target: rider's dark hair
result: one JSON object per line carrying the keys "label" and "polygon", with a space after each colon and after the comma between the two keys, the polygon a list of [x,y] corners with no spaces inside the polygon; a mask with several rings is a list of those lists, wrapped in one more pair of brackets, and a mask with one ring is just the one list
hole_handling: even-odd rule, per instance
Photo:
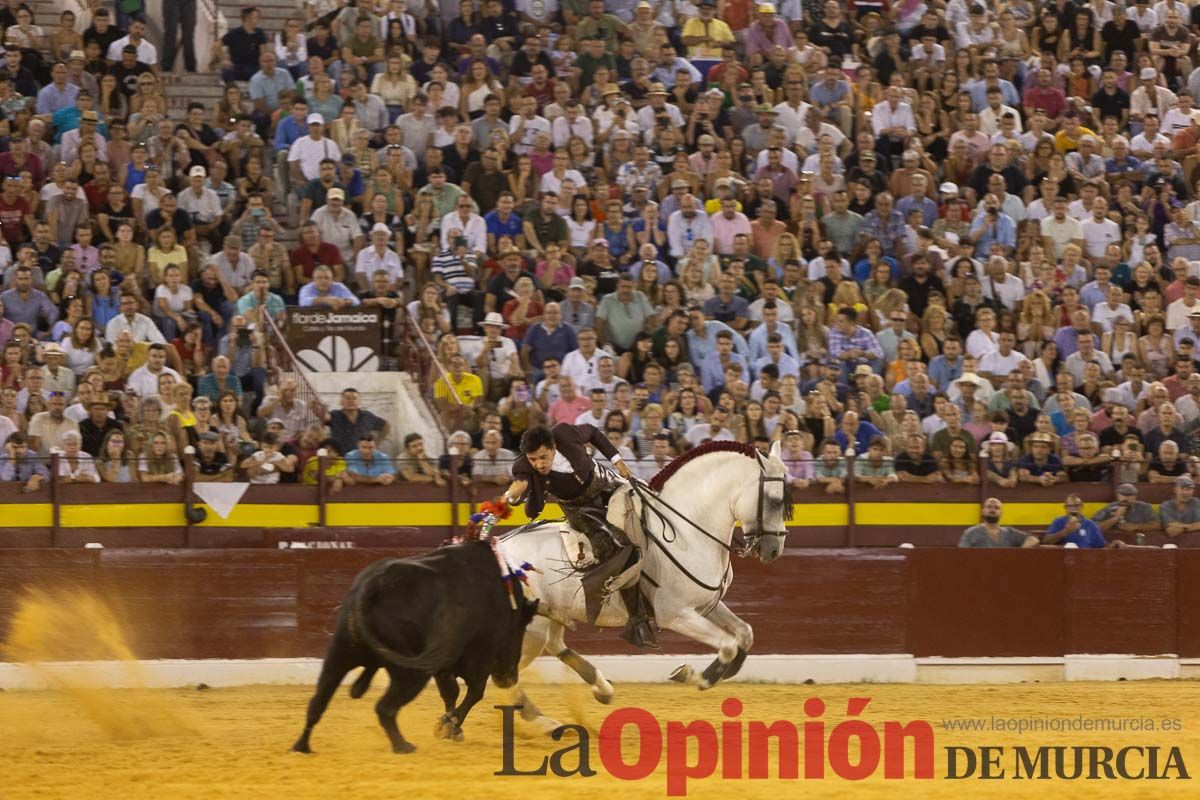
{"label": "rider's dark hair", "polygon": [[536,425],[526,430],[522,436],[520,446],[521,452],[526,454],[534,452],[544,447],[554,448],[555,444],[553,435],[549,427],[542,425]]}

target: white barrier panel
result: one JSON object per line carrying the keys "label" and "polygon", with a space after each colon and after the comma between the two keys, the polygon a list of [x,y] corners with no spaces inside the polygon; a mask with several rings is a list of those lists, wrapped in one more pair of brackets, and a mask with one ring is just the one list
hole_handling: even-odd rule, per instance
{"label": "white barrier panel", "polygon": [[[1075,655],[1062,658],[918,658],[904,654],[887,655],[751,655],[734,682],[797,684],[812,683],[930,683],[951,684],[1158,679],[1200,677],[1200,659],[1182,659],[1172,656],[1150,657],[1123,655]],[[314,685],[321,666],[321,659],[310,658],[230,660],[163,660],[132,662],[58,662],[32,668],[24,664],[0,663],[0,690],[46,689],[46,675],[68,684],[118,688],[172,688],[202,684],[219,687],[266,684],[281,685]],[[663,683],[681,662],[703,669],[712,659],[707,656],[644,655],[640,656],[596,656],[590,660],[615,683]],[[572,683],[580,680],[555,658],[540,657],[529,680],[533,683]]]}

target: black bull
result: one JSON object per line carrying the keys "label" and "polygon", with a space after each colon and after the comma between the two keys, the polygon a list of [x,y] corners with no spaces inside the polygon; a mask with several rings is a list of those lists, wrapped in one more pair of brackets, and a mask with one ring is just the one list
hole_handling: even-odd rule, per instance
{"label": "black bull", "polygon": [[[292,749],[308,753],[311,733],[346,674],[357,667],[364,669],[349,690],[353,699],[364,695],[377,669],[387,670],[391,684],[375,706],[378,719],[388,736],[394,752],[405,753],[416,749],[402,735],[395,720],[399,709],[416,697],[433,676],[447,709],[436,728],[441,737],[462,740],[461,726],[471,708],[482,698],[489,674],[501,688],[516,684],[524,630],[537,611],[537,600],[525,600],[520,581],[513,581],[517,609],[513,609],[491,547],[485,542],[467,542],[409,558],[380,560],[360,571],[340,608],[336,627],[308,710],[305,729]],[[463,677],[468,691],[458,706],[458,677]]]}

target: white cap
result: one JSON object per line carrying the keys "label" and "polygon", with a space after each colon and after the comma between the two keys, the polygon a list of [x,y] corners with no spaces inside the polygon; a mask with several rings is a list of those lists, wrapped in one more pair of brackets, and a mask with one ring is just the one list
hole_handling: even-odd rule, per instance
{"label": "white cap", "polygon": [[1157,78],[1158,74],[1157,70],[1152,67],[1146,67],[1141,69],[1138,77],[1142,80],[1153,80]]}
{"label": "white cap", "polygon": [[205,167],[198,165],[191,168],[188,173],[190,177],[206,177],[207,173]]}
{"label": "white cap", "polygon": [[946,181],[939,185],[939,193],[950,195],[958,195],[959,191],[959,187],[955,183]]}
{"label": "white cap", "polygon": [[313,124],[324,124],[324,119],[322,115],[318,113],[310,113],[306,118],[306,124],[310,125]]}
{"label": "white cap", "polygon": [[371,229],[372,233],[380,232],[385,233],[390,235],[392,231],[386,224],[382,223],[375,223]]}

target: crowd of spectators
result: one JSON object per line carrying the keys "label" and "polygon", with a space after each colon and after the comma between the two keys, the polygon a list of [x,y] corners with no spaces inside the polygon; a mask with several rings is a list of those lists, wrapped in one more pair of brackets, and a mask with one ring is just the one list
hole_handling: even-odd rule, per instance
{"label": "crowd of spectators", "polygon": [[1184,534],[1200,531],[1200,499],[1195,497],[1195,483],[1190,476],[1184,475],[1174,479],[1172,496],[1160,504],[1157,512],[1151,504],[1138,499],[1138,488],[1128,482],[1116,487],[1116,499],[1097,510],[1090,519],[1085,514],[1084,502],[1078,494],[1068,494],[1064,501],[1064,514],[1052,520],[1041,537],[1000,523],[1004,505],[997,497],[987,498],[981,509],[982,522],[965,530],[959,542],[959,548],[991,548],[1057,546],[1093,549],[1111,547],[1148,547],[1145,543],[1147,535],[1158,534],[1173,540]]}
{"label": "crowd of spectators", "polygon": [[[0,95],[7,131],[1,156],[0,419],[33,454],[68,448],[72,424],[80,425],[80,450],[102,459],[109,442],[82,427],[116,422],[136,479],[155,479],[146,465],[212,441],[234,470],[259,481],[313,478],[310,454],[331,442],[350,482],[445,481],[481,476],[498,483],[523,431],[537,422],[592,422],[646,478],[685,449],[713,439],[783,445],[793,485],[842,494],[850,477],[881,491],[910,482],[998,485],[1170,481],[1193,474],[1200,449],[1200,199],[1200,69],[1193,70],[1200,16],[1184,4],[977,2],[922,3],[573,0],[541,3],[312,0],[278,32],[263,31],[253,6],[221,40],[222,100],[171,116],[156,50],[137,19],[118,30],[102,7],[79,35],[34,36],[26,11],[10,9]],[[274,411],[285,395],[264,352],[264,327],[288,306],[379,306],[390,331],[385,347],[414,348],[459,462],[426,454],[422,440],[378,426]],[[408,459],[404,469],[375,466],[376,452]],[[373,416],[343,394],[341,412]]]}

